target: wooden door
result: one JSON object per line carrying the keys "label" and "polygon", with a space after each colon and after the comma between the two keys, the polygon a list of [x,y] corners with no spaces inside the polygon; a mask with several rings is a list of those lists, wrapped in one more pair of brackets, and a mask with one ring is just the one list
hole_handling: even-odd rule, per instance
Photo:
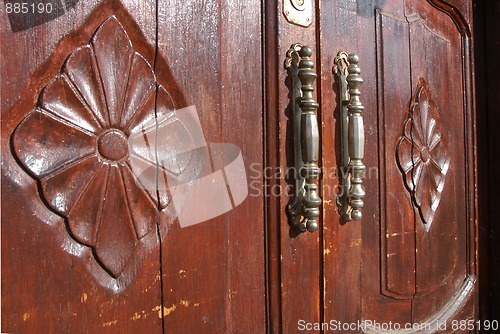
{"label": "wooden door", "polygon": [[94,1],[52,2],[54,15],[16,13],[12,0],[2,5],[2,135],[2,332],[21,333],[203,333],[226,332],[257,333],[265,331],[264,200],[260,193],[246,193],[245,181],[263,170],[262,61],[261,8],[236,1],[133,1]]}
{"label": "wooden door", "polygon": [[[471,51],[471,5],[465,0],[349,0],[311,1],[311,14],[305,28],[287,20],[289,0],[249,3],[242,1],[138,1],[72,1],[59,2],[54,15],[42,16],[2,15],[2,332],[40,333],[173,333],[354,332],[390,332],[400,327],[376,328],[389,324],[438,323],[450,332],[464,332],[457,321],[477,320],[475,144]],[[285,209],[292,197],[293,139],[290,109],[290,83],[284,63],[289,47],[296,42],[311,46],[318,76],[315,95],[319,104],[322,213],[319,232],[298,234],[290,228]],[[362,77],[361,100],[365,108],[365,195],[362,221],[341,222],[337,205],[340,159],[339,88],[331,69],[338,51],[358,54]]]}
{"label": "wooden door", "polygon": [[[471,4],[466,1],[370,1],[322,1],[320,12],[321,106],[323,129],[323,170],[332,170],[339,166],[339,143],[338,84],[330,73],[333,60],[339,50],[358,54],[362,77],[361,100],[364,106],[366,174],[363,182],[366,190],[362,221],[341,222],[335,203],[335,194],[324,193],[323,241],[324,253],[324,319],[351,323],[361,320],[367,321],[366,332],[381,333],[405,329],[406,324],[423,324],[423,332],[431,332],[438,323],[449,332],[465,332],[474,327],[477,318],[476,249],[476,190],[474,133],[471,28]],[[324,189],[334,189],[339,181],[325,176]]]}
{"label": "wooden door", "polygon": [[[293,123],[289,114],[290,90],[283,64],[288,49],[294,42],[311,46],[318,80],[316,86],[321,135],[321,196],[323,200],[320,231],[316,233],[297,234],[290,230],[284,210],[289,197],[268,198],[269,211],[279,213],[268,216],[271,229],[277,221],[280,227],[269,233],[271,279],[280,282],[279,289],[269,291],[272,327],[275,331],[404,333],[419,332],[465,332],[483,325],[478,322],[477,246],[475,122],[472,73],[471,3],[467,1],[336,0],[311,2],[313,8],[309,24],[297,25],[287,12],[303,2],[285,0],[266,5],[266,17],[278,17],[277,23],[266,21],[267,79],[267,118],[268,166],[278,165],[284,172],[293,166]],[[361,100],[364,106],[366,172],[363,181],[365,192],[362,221],[342,221],[336,203],[340,188],[341,144],[339,106],[339,83],[332,72],[335,58],[339,51],[358,54],[362,77]],[[285,178],[269,182],[285,189],[290,181]],[[292,16],[304,16],[298,9]],[[279,152],[273,152],[274,145],[279,145]],[[273,262],[279,255],[280,265]]]}

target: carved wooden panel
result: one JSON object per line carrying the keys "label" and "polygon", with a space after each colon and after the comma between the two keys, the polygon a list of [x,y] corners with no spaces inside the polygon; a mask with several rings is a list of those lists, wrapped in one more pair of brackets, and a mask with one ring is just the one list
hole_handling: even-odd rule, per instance
{"label": "carved wooden panel", "polygon": [[[438,123],[443,124],[439,131],[443,145],[438,147],[446,150],[447,154],[435,152],[442,170],[446,170],[446,183],[433,187],[442,188],[438,207],[434,212],[431,229],[427,230],[420,214],[415,213],[415,252],[416,266],[415,275],[418,298],[414,301],[412,312],[415,320],[425,320],[429,315],[439,311],[445,302],[450,300],[471,273],[471,259],[467,254],[474,249],[468,236],[472,235],[470,229],[474,223],[472,217],[472,204],[467,200],[473,196],[469,177],[474,171],[467,138],[470,133],[471,121],[467,119],[471,104],[469,90],[472,85],[467,73],[468,51],[464,46],[467,42],[468,28],[457,18],[453,19],[435,11],[436,18],[430,20],[424,6],[419,2],[415,2],[407,9],[410,15],[408,20],[412,68],[411,77],[412,97],[417,95],[420,81],[424,78],[430,93],[428,96],[437,106]],[[443,176],[439,172],[439,179],[443,181]],[[439,299],[443,303],[434,303]],[[426,194],[431,197],[436,195]]]}
{"label": "carved wooden panel", "polygon": [[[198,152],[186,152],[200,132],[193,132],[192,121],[197,121],[206,142],[231,144],[239,148],[249,174],[260,181],[264,164],[264,126],[263,59],[264,3],[250,6],[240,1],[176,1],[110,0],[78,1],[76,8],[54,20],[26,31],[14,33],[9,28],[7,15],[2,15],[2,78],[8,78],[2,85],[2,200],[2,288],[2,331],[16,333],[67,333],[260,332],[266,331],[266,272],[264,196],[259,192],[247,197],[236,209],[197,225],[184,228],[177,217],[186,212],[201,213],[219,199],[210,191],[198,191],[200,202],[188,201],[183,212],[175,203],[180,186],[213,172],[228,160],[222,153],[202,172]],[[198,119],[187,119],[187,106],[196,106]],[[311,278],[306,281],[317,286],[317,276],[305,270]],[[235,192],[229,184],[223,183],[227,197]],[[297,309],[305,305],[294,296],[291,300]],[[241,199],[236,195],[228,202],[235,205]]]}
{"label": "carved wooden panel", "polygon": [[[162,85],[158,84],[152,68],[142,55],[136,52],[124,28],[115,17],[110,17],[95,32],[89,43],[78,48],[69,55],[60,73],[41,90],[36,109],[29,113],[16,129],[12,137],[13,151],[19,162],[39,183],[40,195],[48,207],[66,219],[69,233],[78,243],[91,248],[94,258],[111,277],[117,279],[126,272],[131,276],[143,257],[158,242],[157,225],[160,211],[168,207],[171,202],[167,187],[158,187],[166,173],[181,174],[190,160],[178,162],[173,166],[164,164],[158,169],[156,139],[159,120],[169,119],[169,129],[190,135],[182,122],[173,116],[174,107],[171,97]],[[164,126],[162,150],[175,150],[176,146],[187,144],[178,141],[176,136],[169,136]]]}
{"label": "carved wooden panel", "polygon": [[412,100],[407,119],[404,123],[403,135],[398,142],[396,151],[398,166],[402,174],[406,188],[411,195],[412,203],[419,214],[424,225],[425,230],[429,232],[436,210],[438,209],[450,162],[449,155],[442,132],[436,104],[431,98],[428,86],[425,80],[421,79],[416,89],[416,94]]}
{"label": "carved wooden panel", "polygon": [[[380,165],[381,183],[380,187],[382,208],[380,217],[381,231],[381,271],[382,291],[384,295],[400,299],[412,299],[415,293],[415,276],[407,274],[415,271],[415,248],[414,225],[411,202],[403,183],[394,158],[394,149],[401,132],[401,124],[391,120],[401,118],[387,112],[381,112],[380,141],[381,152]],[[380,91],[383,97],[379,102],[379,110],[388,111],[406,116],[411,92],[411,87],[407,82],[410,75],[411,67],[408,36],[408,26],[406,20],[383,12],[377,11],[377,37],[379,70],[379,75],[383,75],[383,79],[379,78]],[[405,84],[401,84],[402,78],[406,79]],[[397,54],[394,50],[400,50]]]}
{"label": "carved wooden panel", "polygon": [[468,275],[467,247],[466,170],[463,155],[466,150],[464,134],[466,107],[462,81],[466,80],[463,70],[462,37],[465,32],[445,14],[439,13],[427,3],[409,1],[404,10],[396,11],[397,1],[387,6],[388,11],[376,10],[377,77],[379,97],[378,102],[379,120],[380,212],[380,294],[386,297],[390,310],[407,307],[412,319],[428,319],[431,315],[460,307],[458,303],[445,305],[445,301],[450,301],[466,280],[475,280]]}

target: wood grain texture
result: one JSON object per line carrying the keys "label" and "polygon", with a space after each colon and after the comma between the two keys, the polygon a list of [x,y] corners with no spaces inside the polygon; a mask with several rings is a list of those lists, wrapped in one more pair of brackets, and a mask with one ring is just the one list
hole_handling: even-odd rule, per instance
{"label": "wood grain texture", "polygon": [[[66,219],[73,238],[80,243],[91,248],[97,262],[124,288],[120,278],[127,270],[126,281],[130,282],[146,253],[157,244],[156,225],[160,205],[156,187],[140,181],[135,160],[148,163],[156,171],[155,142],[156,118],[165,118],[160,112],[155,112],[154,104],[150,102],[156,99],[156,78],[148,62],[139,54],[134,52],[132,43],[120,22],[112,16],[102,23],[94,34],[90,43],[75,50],[68,58],[60,74],[43,89],[36,109],[25,118],[16,129],[12,138],[13,151],[21,163],[39,182],[43,200],[58,214]],[[132,140],[135,133],[151,138],[145,148],[138,155],[137,141]]]}
{"label": "wood grain texture", "polygon": [[[434,218],[435,222],[440,221],[432,233],[426,233],[420,224],[416,224],[416,247],[418,251],[416,255],[416,279],[419,296],[413,304],[413,319],[425,319],[431,312],[435,312],[450,299],[469,273],[475,275],[475,255],[470,255],[475,247],[470,238],[475,238],[476,222],[475,214],[474,187],[475,153],[472,145],[473,123],[472,118],[472,100],[473,84],[470,79],[471,71],[470,50],[466,47],[470,30],[465,23],[458,25],[451,17],[439,19],[441,12],[428,10],[420,3],[408,2],[406,9],[409,15],[418,12],[421,19],[410,24],[410,50],[412,57],[412,86],[418,85],[419,78],[426,78],[430,87],[440,87],[434,93],[436,105],[440,106],[439,114],[442,124],[449,124],[450,128],[443,128],[442,136],[447,141],[450,154],[450,166],[447,179],[452,186],[444,188],[439,207]],[[461,78],[461,82],[449,81],[450,77]],[[437,65],[431,70],[427,61]],[[458,131],[453,129],[466,129]]]}
{"label": "wood grain texture", "polygon": [[[292,119],[290,104],[290,96],[291,82],[284,64],[286,53],[292,44],[299,43],[311,47],[313,53],[311,58],[315,65],[313,69],[319,76],[321,69],[321,63],[319,57],[320,47],[315,33],[319,26],[315,18],[320,9],[313,3],[313,22],[307,29],[288,23],[283,13],[283,1],[276,1],[277,27],[276,33],[279,38],[274,49],[267,49],[268,55],[276,55],[278,67],[274,69],[268,75],[277,77],[278,88],[277,94],[278,110],[267,110],[278,113],[276,117],[277,124],[268,123],[268,127],[275,127],[271,133],[279,137],[269,138],[269,143],[277,143],[278,153],[275,160],[270,160],[266,167],[270,168],[272,178],[277,178],[277,188],[281,194],[278,204],[279,212],[279,221],[272,220],[268,224],[278,224],[280,229],[280,252],[274,256],[280,260],[280,280],[271,282],[280,286],[281,313],[279,317],[281,324],[281,332],[298,332],[298,321],[321,322],[322,295],[321,276],[321,232],[296,234],[288,224],[288,218],[284,211],[293,193],[292,188],[294,171]],[[318,102],[320,87],[317,79],[315,97]],[[321,124],[321,107],[317,110],[318,124]],[[269,189],[272,198],[274,189]],[[320,151],[319,162],[322,159]],[[320,224],[319,231],[323,228]],[[273,147],[269,144],[269,150]]]}
{"label": "wood grain texture", "polygon": [[[259,186],[251,189],[248,198],[231,212],[203,223],[182,229],[176,223],[170,227],[162,242],[163,295],[165,308],[164,314],[164,332],[233,333],[265,332],[265,279],[264,232],[262,182],[263,159],[262,108],[262,65],[261,8],[258,3],[250,5],[244,2],[232,1],[169,1],[163,0],[158,2],[159,12],[158,51],[161,58],[166,59],[167,64],[157,63],[156,72],[161,78],[167,67],[180,86],[188,104],[196,106],[207,143],[231,143],[240,147],[246,167],[249,182],[257,182]],[[204,206],[219,199],[205,196],[199,196],[204,203],[192,203],[192,210],[200,210]]]}
{"label": "wood grain texture", "polygon": [[[383,206],[381,213],[381,231],[382,293],[393,298],[405,299],[411,299],[416,291],[415,276],[407,274],[415,271],[415,243],[414,232],[415,222],[410,194],[407,190],[405,180],[401,183],[396,179],[402,175],[398,169],[399,159],[396,160],[396,164],[392,163],[394,154],[398,154],[398,141],[394,149],[389,146],[394,143],[394,133],[399,133],[402,137],[405,121],[402,120],[409,115],[410,105],[408,99],[414,88],[407,84],[402,84],[402,78],[410,78],[411,68],[410,52],[408,39],[409,29],[406,21],[402,18],[398,19],[379,10],[377,14],[377,56],[379,72],[379,90],[382,97],[379,101],[378,107],[383,110],[392,110],[405,111],[393,116],[383,115],[383,119],[379,123],[379,129],[382,139],[378,141],[382,147],[381,154],[380,175],[387,175],[380,178],[380,189]],[[390,122],[393,117],[399,117],[398,121]]]}
{"label": "wood grain texture", "polygon": [[[265,45],[263,53],[265,60],[263,86],[266,92],[264,104],[264,136],[264,144],[265,150],[264,163],[265,169],[279,165],[280,157],[280,151],[271,149],[280,145],[279,126],[280,108],[279,95],[279,69],[283,61],[276,49],[278,44],[279,37],[277,33],[279,24],[279,9],[272,1],[263,1],[264,6],[265,36]],[[281,300],[282,295],[281,278],[281,217],[283,213],[280,198],[275,196],[265,196],[265,213],[266,225],[265,236],[266,258],[266,307],[267,333],[277,333],[281,332],[283,306]],[[274,177],[263,179],[262,184],[271,189],[279,187],[281,180]]]}
{"label": "wood grain texture", "polygon": [[[363,319],[386,323],[422,322],[436,317],[448,321],[478,318],[478,304],[476,232],[477,226],[476,151],[471,52],[471,0],[353,0],[313,1],[313,22],[308,29],[286,22],[282,0],[251,3],[232,0],[181,1],[181,0],[76,1],[74,7],[31,29],[13,32],[6,15],[0,15],[2,58],[0,69],[2,77],[2,332],[27,333],[297,333],[299,320],[311,323],[335,321],[351,324]],[[172,121],[177,137],[162,126],[162,116],[194,105],[206,143],[231,143],[241,150],[249,186],[248,198],[231,211],[200,224],[182,228],[173,204],[168,177],[188,173],[190,181],[205,172],[191,153],[178,155],[176,149],[189,146],[189,126],[178,119]],[[290,82],[283,63],[293,42],[311,46],[317,75],[316,99],[319,103],[322,213],[319,232],[296,235],[289,227],[285,209],[293,193],[293,139],[290,109]],[[357,54],[364,83],[361,88],[365,128],[366,195],[362,221],[341,222],[336,205],[339,185],[340,146],[338,84],[331,72],[334,58],[339,50]],[[419,158],[450,164],[445,176],[430,173],[410,180],[418,185],[409,191],[403,177],[417,169],[415,130],[418,122],[408,116],[424,80],[430,108],[419,110],[421,123],[441,124],[426,133],[439,136],[447,148],[435,156],[419,147]],[[180,211],[203,212],[220,201],[206,190]],[[403,139],[411,153],[401,154],[398,167],[398,144]],[[212,158],[211,172],[225,160]],[[157,145],[173,151],[160,157]],[[488,104],[494,106],[496,94],[490,94]],[[493,133],[493,122],[483,125]],[[497,87],[488,75],[488,87]],[[492,269],[497,257],[491,253]],[[404,132],[411,119],[412,130]]]}
{"label": "wood grain texture", "polygon": [[[475,274],[476,259],[470,253],[475,247],[471,237],[475,236],[475,208],[474,173],[475,153],[472,144],[473,122],[470,50],[467,46],[470,34],[468,5],[454,2],[454,6],[463,6],[465,12],[460,13],[440,1],[419,2],[415,1],[344,1],[323,4],[321,33],[322,53],[322,107],[329,110],[328,116],[323,108],[324,122],[323,149],[330,153],[323,153],[324,164],[335,168],[341,161],[331,151],[339,142],[331,128],[338,128],[336,116],[338,85],[325,67],[340,50],[358,54],[364,82],[361,95],[364,106],[366,149],[365,163],[367,167],[365,204],[363,221],[340,224],[335,206],[335,195],[326,196],[325,219],[324,251],[325,297],[325,319],[353,320],[360,319],[376,319],[381,322],[402,322],[423,321],[438,313],[459,288],[467,276]],[[426,232],[423,221],[429,218],[429,210],[422,216],[412,208],[412,201],[401,180],[397,162],[397,144],[403,132],[404,121],[401,116],[407,114],[417,90],[419,80],[427,80],[442,126],[441,138],[449,145],[450,165],[439,206],[435,200],[437,192],[431,189],[423,190],[416,203],[422,203],[424,196],[434,196],[431,209],[436,210],[432,227]],[[338,184],[337,179],[325,179],[326,190]],[[475,307],[466,307],[472,317],[477,317]],[[449,158],[441,152],[439,162],[446,162]],[[441,181],[434,176],[432,183],[439,187]],[[471,306],[478,300],[471,291]],[[344,275],[346,280],[337,279],[335,275]],[[449,16],[442,12],[449,10]]]}
{"label": "wood grain texture", "polygon": [[[107,273],[99,271],[99,265],[92,260],[92,255],[70,237],[63,219],[50,210],[40,199],[35,181],[20,167],[11,154],[9,136],[26,115],[35,108],[38,97],[43,88],[59,75],[68,55],[74,50],[87,44],[96,30],[109,16],[114,15],[122,22],[125,30],[131,32],[130,37],[136,51],[141,53],[147,62],[153,63],[155,39],[154,30],[155,15],[154,8],[147,7],[139,1],[129,1],[125,6],[111,0],[100,3],[86,1],[78,4],[75,8],[57,19],[23,32],[12,34],[6,21],[6,17],[2,15],[2,50],[17,50],[7,56],[10,60],[2,63],[2,78],[9,78],[2,87],[2,198],[6,200],[2,214],[2,332],[28,333],[39,332],[55,333],[82,332],[92,333],[96,332],[111,333],[133,331],[161,332],[161,320],[158,316],[157,308],[161,303],[158,253],[149,253],[137,275],[126,291],[116,294],[120,289]],[[52,83],[54,90],[45,89],[46,97],[44,107],[64,117],[71,117],[71,113],[80,113],[83,118],[81,123],[87,131],[97,129],[98,121],[88,114],[82,114],[76,103],[65,109],[65,103],[72,103],[76,101],[63,79],[57,79]],[[62,148],[68,143],[68,136],[82,131],[62,128],[52,118],[39,115],[45,120],[35,126],[43,127],[40,131],[53,130],[47,138]],[[64,177],[44,189],[49,193],[66,182],[72,183],[71,177]],[[33,135],[37,132],[26,130],[26,136]],[[93,168],[91,158],[87,163],[89,170]],[[30,141],[26,140],[18,145],[30,145]],[[153,244],[158,243],[154,232]],[[62,206],[56,206],[63,212],[66,208]],[[106,288],[97,282],[106,282]],[[56,127],[48,126],[51,121]],[[66,184],[63,189],[71,189]],[[87,238],[85,232],[80,237]],[[80,155],[83,151],[75,150]]]}
{"label": "wood grain texture", "polygon": [[[353,323],[362,318],[361,289],[361,258],[363,246],[361,227],[364,222],[372,220],[373,204],[372,198],[365,202],[362,222],[352,221],[342,225],[336,203],[340,188],[341,144],[339,106],[339,84],[332,72],[333,61],[339,51],[358,54],[360,58],[359,65],[364,83],[361,87],[361,100],[364,106],[365,143],[372,141],[372,110],[370,98],[366,93],[372,89],[372,82],[369,75],[371,64],[366,61],[367,57],[363,51],[369,52],[368,48],[363,47],[367,34],[362,30],[364,19],[363,4],[358,7],[356,0],[322,2],[320,19],[321,43],[321,93],[320,97],[322,126],[323,201],[323,227],[322,248],[324,315],[325,321],[333,320],[345,323]],[[374,151],[365,144],[365,157],[369,162]],[[364,187],[368,194],[373,193],[373,186],[367,183]]]}

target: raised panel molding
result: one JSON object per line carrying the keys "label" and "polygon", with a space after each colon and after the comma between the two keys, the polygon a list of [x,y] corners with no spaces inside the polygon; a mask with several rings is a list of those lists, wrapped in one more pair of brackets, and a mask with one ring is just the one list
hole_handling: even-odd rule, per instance
{"label": "raised panel molding", "polygon": [[[450,199],[443,194],[455,195],[453,185],[445,189],[445,183],[455,179],[460,166],[451,164],[451,155],[447,135],[451,133],[443,129],[440,118],[441,112],[445,117],[452,117],[452,113],[461,114],[461,100],[456,94],[457,86],[444,84],[451,71],[450,66],[455,59],[451,50],[457,41],[434,27],[430,27],[416,14],[406,17],[377,10],[376,23],[379,100],[380,166],[381,179],[380,183],[381,203],[380,237],[381,241],[381,294],[395,300],[414,300],[440,288],[440,282],[458,278],[451,274],[458,264],[456,257],[459,242],[450,238],[441,238],[439,243],[426,243],[426,238],[435,239],[445,230],[458,229],[452,220],[434,219],[443,216],[449,207]],[[445,262],[437,269],[429,264],[433,255],[447,257],[449,261]],[[434,56],[445,60],[445,66],[432,67]],[[442,249],[448,249],[448,254],[440,253]],[[423,49],[422,44],[429,45]]]}
{"label": "raised panel molding", "polygon": [[[132,282],[136,271],[149,251],[158,245],[157,227],[160,212],[165,211],[175,219],[175,210],[167,210],[170,204],[170,195],[166,187],[158,187],[165,173],[180,173],[157,163],[156,142],[158,119],[167,119],[176,126],[175,131],[187,131],[180,120],[173,115],[174,104],[167,90],[157,82],[153,69],[143,56],[135,51],[129,36],[117,18],[112,16],[99,26],[87,44],[77,48],[68,56],[59,74],[41,90],[36,108],[23,119],[12,135],[13,152],[20,164],[38,181],[40,198],[50,209],[65,219],[69,235],[81,246],[92,249],[89,253],[98,264],[86,267],[92,271],[103,269],[109,277],[102,280],[103,273],[93,273],[100,283],[118,291]],[[184,144],[176,141],[172,147]],[[130,146],[131,139],[136,146]]]}

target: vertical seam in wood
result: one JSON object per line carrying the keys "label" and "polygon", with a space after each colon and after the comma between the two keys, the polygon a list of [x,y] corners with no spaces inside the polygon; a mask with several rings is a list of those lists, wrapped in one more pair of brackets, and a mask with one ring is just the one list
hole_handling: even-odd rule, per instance
{"label": "vertical seam in wood", "polygon": [[[414,97],[413,87],[412,64],[412,56],[411,49],[412,45],[411,40],[411,30],[410,21],[408,18],[406,0],[405,0],[403,8],[404,8],[404,13],[403,13],[406,23],[408,34],[408,48],[409,72],[409,76],[410,96]],[[417,234],[416,229],[418,212],[416,212],[412,199],[413,217],[413,230],[414,246],[416,251],[418,246],[417,239]],[[414,293],[417,294],[417,252],[415,251],[413,255],[414,257]],[[411,299],[410,304],[410,318],[413,323],[414,320],[414,299]],[[413,176],[414,170],[413,168],[411,176],[413,184],[413,189],[417,188],[414,182],[414,178]],[[412,137],[412,163],[414,166],[413,159],[413,148],[414,146]],[[410,135],[412,135],[412,131],[410,131]],[[413,117],[413,115],[410,116]]]}
{"label": "vertical seam in wood", "polygon": [[[279,130],[279,123],[274,119],[279,113],[279,77],[276,71],[279,67],[278,33],[279,25],[279,4],[268,1],[261,0],[263,12],[262,19],[262,51],[264,64],[262,68],[263,96],[263,156],[263,167],[267,168],[273,163],[279,164],[280,157],[279,138],[276,134]],[[265,246],[266,325],[266,332],[271,333],[282,331],[282,315],[281,292],[281,267],[280,254],[281,246],[280,229],[281,217],[278,203],[277,208],[271,209],[272,201],[280,201],[275,198],[264,196]],[[274,181],[266,179],[265,172],[262,178],[263,186],[267,189],[268,183]],[[277,256],[274,260],[272,255]]]}
{"label": "vertical seam in wood", "polygon": [[[165,334],[165,320],[164,305],[165,307],[164,298],[163,263],[163,255],[161,231],[160,227],[161,211],[157,218],[156,227],[158,240],[159,254],[159,268],[160,300],[161,308],[160,306],[161,318],[161,330],[162,334]],[[160,209],[161,203],[159,189],[159,174],[160,172],[158,154],[158,130],[159,126],[158,121],[157,105],[158,95],[158,82],[156,83],[155,106],[154,110],[155,116],[155,124],[156,128],[155,135],[155,143],[156,177],[156,193],[158,201],[158,210]],[[159,0],[155,0],[155,53],[153,63],[153,70],[156,76],[156,68],[159,49]]]}
{"label": "vertical seam in wood", "polygon": [[[223,13],[224,0],[217,0],[217,14],[218,18],[217,23],[218,40],[219,46],[217,69],[219,74],[219,84],[215,83],[218,89],[219,107],[218,129],[219,131],[216,135],[220,142],[224,142],[225,132],[223,125],[224,115],[226,111],[226,100],[224,96],[224,89],[221,85],[225,84],[227,65],[224,58],[225,37],[224,30],[226,28]],[[230,227],[227,215],[222,215],[223,225],[224,243],[224,264],[226,268],[224,278],[225,295],[224,298],[224,323],[225,327],[224,332],[233,332],[232,323],[232,305],[231,301],[232,295],[231,287],[232,281],[232,265],[230,241]],[[209,144],[207,147],[212,165],[212,171],[216,172],[215,165],[215,158]],[[218,157],[219,161],[222,158]],[[229,190],[228,194],[232,193]],[[227,189],[227,181],[226,188]]]}
{"label": "vertical seam in wood", "polygon": [[[318,78],[316,82],[317,101],[320,107],[317,112],[317,116],[319,128],[320,147],[318,160],[320,164],[319,168],[323,168],[323,155],[322,142],[323,126],[322,115],[323,111],[322,107],[322,62],[321,25],[321,17],[320,12],[321,4],[321,0],[316,0],[314,9],[316,22],[314,26],[316,35],[316,70]],[[324,234],[324,204],[320,213],[319,228],[318,230],[320,243],[318,243],[319,259],[319,275],[318,279],[319,287],[319,311],[320,323],[325,323],[325,286],[326,280],[324,267],[325,257],[324,249],[325,245]],[[324,199],[323,187],[325,174],[321,174],[319,182],[319,196]],[[321,333],[326,333],[322,326]]]}

